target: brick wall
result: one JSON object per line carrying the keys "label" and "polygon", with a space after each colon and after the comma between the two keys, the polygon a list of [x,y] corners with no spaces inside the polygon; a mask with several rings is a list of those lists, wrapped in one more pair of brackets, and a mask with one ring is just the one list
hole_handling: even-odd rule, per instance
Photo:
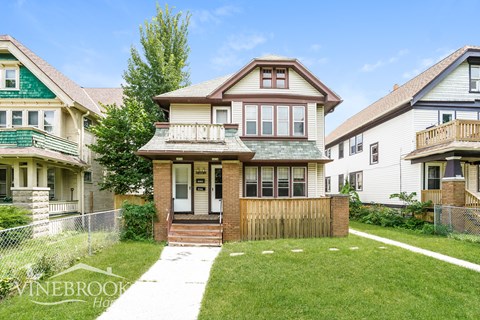
{"label": "brick wall", "polygon": [[168,212],[172,210],[171,206],[172,192],[172,161],[163,161],[155,160],[153,163],[153,174],[154,200],[157,212],[157,220],[154,224],[154,236],[157,241],[167,240],[167,231],[166,229],[167,225],[166,220]]}
{"label": "brick wall", "polygon": [[240,189],[238,181],[240,180],[240,173],[239,169],[240,163],[239,161],[222,161],[222,173],[223,195],[223,219],[224,241],[238,241],[241,239],[240,230]]}
{"label": "brick wall", "polygon": [[[444,178],[442,181],[442,205],[461,207],[465,207],[465,180],[462,178]],[[459,232],[464,232],[465,227],[465,223],[464,210],[457,210],[453,209],[451,212],[451,217],[446,214],[442,215],[442,219],[448,219],[441,222],[445,224],[449,224],[451,218],[451,223],[455,230]]]}
{"label": "brick wall", "polygon": [[348,235],[349,221],[349,199],[348,195],[335,195],[331,197],[331,228],[330,233],[332,237],[343,237]]}

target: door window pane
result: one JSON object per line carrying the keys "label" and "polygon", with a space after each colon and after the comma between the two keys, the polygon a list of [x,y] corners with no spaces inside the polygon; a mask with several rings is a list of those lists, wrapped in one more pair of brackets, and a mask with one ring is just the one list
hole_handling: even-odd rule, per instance
{"label": "door window pane", "polygon": [[175,198],[178,199],[188,199],[188,167],[182,167],[176,167],[175,170],[175,175],[176,191]]}
{"label": "door window pane", "polygon": [[214,184],[215,182],[215,199],[222,199],[222,169],[220,168],[215,168],[214,178],[215,179]]}
{"label": "door window pane", "polygon": [[21,111],[12,111],[12,125],[15,127],[19,127],[23,125],[23,112]]}

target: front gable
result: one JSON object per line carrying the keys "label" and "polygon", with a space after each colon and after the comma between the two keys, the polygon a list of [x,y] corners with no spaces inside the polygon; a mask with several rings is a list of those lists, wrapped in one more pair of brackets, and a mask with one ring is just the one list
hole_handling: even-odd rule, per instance
{"label": "front gable", "polygon": [[0,85],[0,98],[7,99],[52,99],[57,96],[25,66],[13,55],[9,53],[0,53],[0,83],[5,83],[5,70],[12,70],[15,75],[15,81],[18,81],[18,89],[12,89],[4,88],[4,85]]}
{"label": "front gable", "polygon": [[280,89],[276,88],[261,88],[261,67],[256,67],[225,92],[225,95],[260,94],[264,94],[299,95],[315,97],[325,97],[320,91],[315,88],[293,69],[289,67],[287,74],[288,88],[284,88]]}

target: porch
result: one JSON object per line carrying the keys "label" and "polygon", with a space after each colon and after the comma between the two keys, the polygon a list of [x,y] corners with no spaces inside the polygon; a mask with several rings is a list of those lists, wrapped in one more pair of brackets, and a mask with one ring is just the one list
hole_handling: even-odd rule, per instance
{"label": "porch", "polygon": [[416,149],[421,149],[440,145],[452,142],[480,142],[480,120],[462,120],[458,119],[416,133]]}

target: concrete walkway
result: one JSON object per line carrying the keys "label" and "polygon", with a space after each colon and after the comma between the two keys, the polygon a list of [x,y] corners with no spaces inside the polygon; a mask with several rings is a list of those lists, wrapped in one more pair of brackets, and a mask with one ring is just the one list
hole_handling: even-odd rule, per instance
{"label": "concrete walkway", "polygon": [[363,232],[352,229],[349,229],[350,234],[354,234],[355,235],[373,240],[387,244],[398,247],[427,256],[449,263],[479,272],[480,272],[480,265],[476,264],[463,260],[455,258],[445,255],[431,251],[413,246],[397,241]]}
{"label": "concrete walkway", "polygon": [[211,267],[221,248],[197,247],[165,247],[159,260],[137,281],[106,310],[98,319],[103,320],[129,320],[134,319],[138,320],[165,319],[172,320],[179,319],[184,320],[197,319],[201,302],[209,275]]}

